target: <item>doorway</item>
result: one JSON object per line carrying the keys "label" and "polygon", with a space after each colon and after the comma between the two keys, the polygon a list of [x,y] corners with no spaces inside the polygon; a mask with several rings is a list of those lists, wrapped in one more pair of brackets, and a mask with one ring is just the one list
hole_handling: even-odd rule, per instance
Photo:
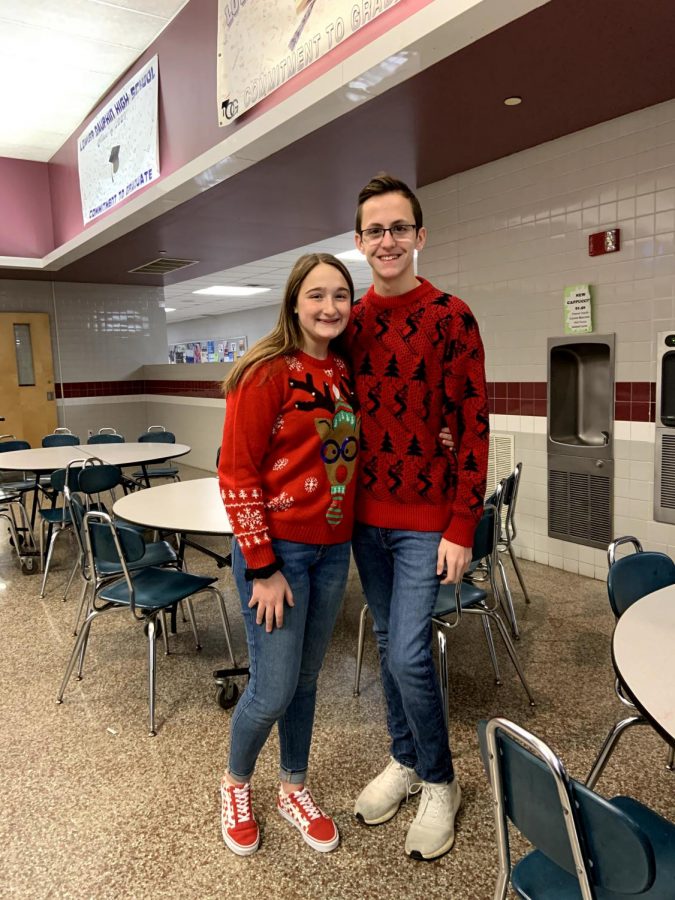
{"label": "doorway", "polygon": [[49,315],[45,313],[3,312],[0,316],[0,416],[6,421],[0,422],[0,433],[12,434],[30,443],[32,447],[39,447],[43,436],[54,431],[57,423],[52,350]]}

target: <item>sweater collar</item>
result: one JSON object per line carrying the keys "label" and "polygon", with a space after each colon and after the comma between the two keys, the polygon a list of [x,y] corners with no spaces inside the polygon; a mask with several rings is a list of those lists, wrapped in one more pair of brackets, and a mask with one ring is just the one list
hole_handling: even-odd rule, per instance
{"label": "sweater collar", "polygon": [[392,296],[383,296],[375,292],[374,288],[372,285],[362,298],[368,303],[378,308],[389,308],[391,309],[412,306],[439,294],[439,291],[427,280],[420,276],[416,276],[419,283],[417,287],[412,290],[400,295]]}

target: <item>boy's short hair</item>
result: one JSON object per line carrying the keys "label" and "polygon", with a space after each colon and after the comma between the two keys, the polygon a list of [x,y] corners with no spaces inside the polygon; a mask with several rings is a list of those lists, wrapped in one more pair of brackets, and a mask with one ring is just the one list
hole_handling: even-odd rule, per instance
{"label": "boy's short hair", "polygon": [[395,192],[401,194],[410,201],[417,231],[423,226],[423,218],[422,209],[418,199],[411,189],[402,181],[384,172],[375,175],[366,186],[359,192],[355,229],[357,233],[361,233],[362,215],[362,207],[367,200],[373,197]]}

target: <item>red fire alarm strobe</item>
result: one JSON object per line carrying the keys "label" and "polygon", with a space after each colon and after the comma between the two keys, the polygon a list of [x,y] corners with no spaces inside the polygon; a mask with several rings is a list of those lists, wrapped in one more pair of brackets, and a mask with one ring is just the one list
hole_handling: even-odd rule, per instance
{"label": "red fire alarm strobe", "polygon": [[617,228],[589,235],[589,256],[596,256],[619,251],[620,247],[620,229]]}

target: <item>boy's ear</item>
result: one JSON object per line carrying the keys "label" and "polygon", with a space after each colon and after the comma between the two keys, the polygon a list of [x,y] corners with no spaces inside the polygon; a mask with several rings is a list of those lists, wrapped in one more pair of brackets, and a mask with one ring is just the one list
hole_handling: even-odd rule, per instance
{"label": "boy's ear", "polygon": [[426,243],[427,235],[427,229],[423,226],[418,230],[416,239],[415,250],[421,251],[424,247]]}

